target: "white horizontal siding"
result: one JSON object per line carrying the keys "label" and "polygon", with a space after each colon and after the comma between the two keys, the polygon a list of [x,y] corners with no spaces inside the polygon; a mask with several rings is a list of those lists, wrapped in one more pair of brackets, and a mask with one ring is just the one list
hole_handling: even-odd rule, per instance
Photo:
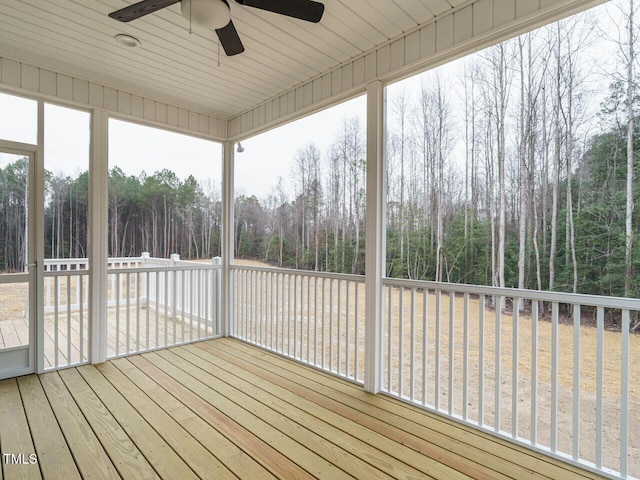
{"label": "white horizontal siding", "polygon": [[[188,133],[193,133],[216,140],[223,141],[226,137],[226,120],[164,103],[148,98],[112,88],[0,56],[0,89],[33,96],[56,100],[75,105],[81,108],[98,108],[123,118],[127,118],[162,127],[168,127]],[[256,123],[266,123],[266,115],[256,117]]]}
{"label": "white horizontal siding", "polygon": [[455,2],[455,6],[428,23],[416,27],[333,69],[289,90],[230,119],[228,124],[229,139],[236,140],[262,131],[363,91],[367,84],[376,80],[391,81],[434,66],[540,26],[551,21],[601,3],[606,0],[471,0],[462,2]]}

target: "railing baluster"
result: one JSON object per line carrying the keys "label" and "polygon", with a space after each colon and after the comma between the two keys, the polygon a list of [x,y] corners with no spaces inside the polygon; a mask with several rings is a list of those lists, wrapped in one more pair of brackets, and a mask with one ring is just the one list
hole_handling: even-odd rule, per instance
{"label": "railing baluster", "polygon": [[463,364],[462,385],[463,389],[462,396],[462,416],[464,420],[468,420],[468,410],[469,400],[468,396],[469,370],[469,294],[465,291],[463,299]]}
{"label": "railing baluster", "polygon": [[314,339],[313,346],[314,344],[313,363],[314,366],[318,364],[318,303],[318,276],[314,280]]}
{"label": "railing baluster", "polygon": [[578,460],[579,456],[579,450],[580,414],[580,332],[581,308],[579,304],[573,305],[573,313],[573,436],[573,456],[574,460]]}
{"label": "railing baluster", "polygon": [[551,403],[550,436],[550,444],[551,452],[555,453],[557,450],[557,429],[558,407],[558,355],[559,341],[558,337],[559,307],[558,302],[552,302],[552,330],[551,353]]}
{"label": "railing baluster", "polygon": [[115,334],[116,338],[115,351],[116,356],[120,356],[120,273],[115,273],[114,277],[115,277],[113,284],[115,287],[114,296],[115,294],[115,305],[116,319]]}
{"label": "railing baluster", "polygon": [[[292,276],[290,273],[288,276],[287,303],[287,335],[286,339],[287,349],[287,355],[290,355],[291,351],[291,303],[292,281]],[[294,306],[295,304],[295,291],[294,293]],[[295,277],[294,279],[294,287],[295,285]],[[295,352],[295,345],[294,350]]]}
{"label": "railing baluster", "polygon": [[333,372],[333,348],[334,344],[333,339],[333,304],[334,306],[333,297],[333,279],[331,277],[329,287],[329,370]]}
{"label": "railing baluster", "polygon": [[130,338],[131,334],[130,327],[130,273],[126,273],[125,286],[126,284],[126,353],[130,353]]}
{"label": "railing baluster", "polygon": [[304,318],[303,320],[304,312],[304,276],[300,275],[299,277],[300,283],[300,314],[298,317],[296,314],[296,325],[298,325],[299,335],[299,341],[296,336],[296,344],[299,344],[299,352],[297,358],[301,360],[303,359],[304,355],[303,349],[304,345],[303,339],[304,331]]}
{"label": "railing baluster", "polygon": [[135,351],[140,351],[140,283],[140,273],[136,271],[135,276],[135,295],[136,317],[136,328],[135,347]]}
{"label": "railing baluster", "polygon": [[511,377],[512,389],[511,397],[512,403],[511,411],[512,423],[512,437],[517,438],[519,424],[518,412],[519,396],[519,388],[518,381],[519,377],[518,373],[519,367],[519,353],[518,349],[519,335],[519,314],[520,298],[512,297],[512,368],[512,373]]}
{"label": "railing baluster", "polygon": [[423,371],[422,388],[422,402],[425,407],[428,403],[428,364],[429,346],[428,342],[429,312],[428,310],[429,306],[429,293],[428,288],[424,288],[423,291],[423,348],[422,367]]}
{"label": "railing baluster", "polygon": [[337,373],[340,374],[341,372],[341,345],[342,321],[342,313],[343,309],[342,302],[342,280],[339,279],[337,283],[337,291],[338,303],[337,307],[338,311],[337,316],[337,339],[334,340],[332,336],[332,341],[336,341],[337,359]]}
{"label": "railing baluster", "polygon": [[160,285],[161,281],[160,274],[162,272],[156,271],[154,276],[155,278],[155,287],[156,292],[155,301],[156,299],[155,306],[155,343],[154,347],[159,347],[160,321]]}
{"label": "railing baluster", "polygon": [[359,371],[360,373],[359,354],[359,337],[360,339],[359,330],[359,295],[360,285],[358,282],[354,282],[355,296],[355,307],[354,316],[355,314],[354,329],[355,332],[354,337],[354,377],[357,382],[360,378]]}
{"label": "railing baluster", "polygon": [[84,282],[84,275],[78,275],[78,282],[80,283],[81,287],[79,291],[79,342],[79,362],[85,362],[84,353],[84,299],[83,301],[85,287]]}
{"label": "railing baluster", "polygon": [[295,274],[293,282],[294,286],[293,295],[293,307],[292,314],[293,332],[292,336],[293,348],[293,357],[297,359],[301,359],[301,354],[300,350],[302,345],[299,340],[299,336],[301,329],[300,316],[297,309],[303,310],[302,301],[302,293],[300,292],[303,288],[303,279],[301,275]]}
{"label": "railing baluster", "polygon": [[455,292],[451,291],[449,293],[449,362],[448,408],[448,413],[452,416],[454,408],[454,399],[455,395],[454,388],[454,368],[455,360],[454,362],[455,354],[455,324],[454,320],[455,316]]}
{"label": "railing baluster", "polygon": [[147,271],[145,274],[145,297],[146,295],[145,304],[146,310],[145,314],[146,340],[145,345],[146,349],[150,349],[150,291],[151,287],[150,282],[150,278],[151,272]]}
{"label": "railing baluster", "polygon": [[621,414],[620,445],[620,471],[622,478],[628,477],[628,465],[629,417],[629,351],[630,313],[628,309],[622,309],[622,321],[621,330],[622,340],[621,363]]}
{"label": "railing baluster", "polygon": [[538,390],[537,391],[538,382],[538,326],[539,304],[537,300],[532,301],[531,326],[531,392],[530,396],[531,406],[531,418],[530,422],[531,436],[530,440],[533,445],[537,445],[537,406]]}
{"label": "railing baluster", "polygon": [[501,414],[501,341],[501,325],[502,311],[505,300],[502,296],[496,296],[495,313],[495,348],[494,371],[494,429],[496,432],[500,432]]}
{"label": "railing baluster", "polygon": [[440,389],[441,371],[440,366],[441,368],[441,290],[436,290],[436,302],[435,335],[435,380],[434,385],[435,389],[434,404],[436,410],[440,410],[440,399],[441,393]]}
{"label": "railing baluster", "polygon": [[399,312],[398,317],[398,359],[397,357],[398,365],[398,392],[401,397],[403,396],[404,388],[403,362],[404,352],[404,287],[399,288],[398,303]]}
{"label": "railing baluster", "polygon": [[59,367],[59,324],[58,316],[59,310],[58,306],[59,304],[59,281],[57,275],[54,279],[54,364],[55,368]]}
{"label": "railing baluster", "polygon": [[410,293],[410,360],[410,398],[413,402],[415,399],[415,347],[416,339],[415,316],[415,311],[416,307],[415,302],[415,288],[411,288]]}
{"label": "railing baluster", "polygon": [[485,347],[485,326],[486,304],[486,296],[482,293],[479,297],[479,342],[478,353],[479,357],[478,362],[478,422],[479,426],[484,426],[484,385]]}
{"label": "railing baluster", "polygon": [[67,275],[66,280],[67,306],[66,304],[67,310],[67,358],[67,365],[71,364],[72,359],[71,356],[72,339],[71,336],[71,285],[71,275]]}
{"label": "railing baluster", "polygon": [[387,286],[388,304],[387,331],[387,360],[386,364],[387,368],[387,392],[392,392],[393,351],[393,303],[393,286]]}
{"label": "railing baluster", "polygon": [[321,306],[322,324],[321,329],[322,327],[321,336],[321,365],[324,370],[325,367],[325,361],[326,353],[325,349],[326,321],[325,310],[326,301],[325,303],[326,285],[326,278],[322,278],[322,302]]}
{"label": "railing baluster", "polygon": [[596,356],[596,439],[595,464],[597,468],[601,469],[603,465],[603,450],[604,446],[603,439],[603,419],[604,415],[603,404],[604,363],[604,307],[597,307],[597,333]]}

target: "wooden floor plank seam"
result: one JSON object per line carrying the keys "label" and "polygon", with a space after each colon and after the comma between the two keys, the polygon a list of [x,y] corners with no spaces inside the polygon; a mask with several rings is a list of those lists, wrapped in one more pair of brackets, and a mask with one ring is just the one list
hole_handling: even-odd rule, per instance
{"label": "wooden floor plank seam", "polygon": [[98,478],[102,476],[106,478],[121,478],[108,455],[104,449],[91,425],[62,380],[56,372],[56,375],[39,375],[39,379],[66,441],[83,478]]}
{"label": "wooden floor plank seam", "polygon": [[[284,450],[289,457],[313,475],[325,478],[354,478],[333,463],[328,461],[303,442],[297,442],[277,428],[264,418],[249,411],[235,400],[229,398],[220,391],[220,385],[216,385],[216,390],[210,389],[201,379],[206,378],[208,374],[200,369],[185,362],[169,350],[155,352],[155,355],[162,359],[162,368],[177,369],[182,373],[196,379],[198,383],[206,387],[203,393],[208,394],[207,400],[220,402],[224,403],[224,411],[234,419],[253,429],[260,428],[262,437],[277,449]],[[216,394],[212,397],[209,390]],[[171,364],[169,368],[166,363]]]}
{"label": "wooden floor plank seam", "polygon": [[[197,477],[196,473],[169,447],[155,430],[128,402],[121,392],[114,388],[96,367],[92,365],[77,368],[81,375],[99,397],[104,400],[107,408],[146,458],[153,466],[160,477],[168,478],[173,475],[183,480]],[[158,456],[156,452],[162,452]]]}
{"label": "wooden floor plank seam", "polygon": [[[362,420],[362,416],[369,417],[370,422],[375,422],[387,424],[391,428],[378,427],[384,434],[388,435],[392,428],[406,433],[407,435],[399,435],[393,436],[399,443],[412,448],[424,455],[434,455],[435,458],[439,458],[437,455],[439,451],[445,460],[447,457],[447,452],[437,443],[427,439],[423,439],[433,446],[425,451],[420,445],[416,445],[413,439],[414,432],[410,430],[402,430],[402,425],[398,425],[398,422],[387,421],[385,418],[368,411],[359,411],[360,415],[359,417],[361,422],[367,422]],[[354,398],[350,396],[340,399],[341,395],[334,391],[337,394],[324,393],[325,398],[332,402],[342,403],[347,409],[356,410],[356,406],[353,402]],[[488,475],[492,475],[495,478],[502,478],[503,474],[494,470],[490,469],[483,465],[476,467]],[[536,477],[535,472],[525,472],[530,474],[534,478]],[[319,376],[325,376],[324,372],[317,372]],[[328,376],[326,381],[333,381],[334,379]],[[516,475],[508,478],[519,478]],[[351,386],[346,386],[346,388],[351,388]],[[480,459],[485,458],[481,456]]]}
{"label": "wooden floor plank seam", "polygon": [[[464,437],[480,439],[484,440],[471,442],[470,445],[475,448],[479,445],[490,445],[493,449],[497,447],[506,452],[502,456],[507,467],[511,469],[510,453],[514,449],[530,457],[532,465],[529,469],[529,475],[535,476],[551,468],[552,473],[546,474],[544,478],[562,478],[567,475],[589,478],[601,478],[600,476],[565,463],[556,461],[552,463],[542,454],[526,448],[511,444],[502,439],[488,437],[485,433],[474,430],[469,431],[467,427],[445,418],[437,414],[432,414],[428,411],[420,407],[411,405],[385,395],[368,395],[361,389],[356,388],[347,382],[333,383],[355,393],[355,395],[377,408],[382,405],[382,411],[399,410],[409,412],[410,416],[406,425],[409,430],[417,420],[429,418],[429,422],[436,422],[446,425],[448,429],[460,431],[462,436],[459,440],[464,441]],[[290,362],[277,355],[263,354],[260,349],[254,349],[243,342],[226,340],[216,344],[216,348],[238,348],[242,355],[263,359],[281,364],[283,368],[292,371],[309,373],[310,382],[317,386],[317,377],[328,378],[326,373],[313,368],[309,369],[296,362]],[[493,456],[497,452],[493,450],[486,453]],[[324,386],[320,381],[319,388]],[[520,477],[514,474],[514,478]]]}
{"label": "wooden floor plank seam", "polygon": [[[237,469],[241,469],[245,478],[259,478],[263,479],[275,478],[268,470],[258,468],[257,463],[248,455],[237,448],[229,447],[233,443],[221,434],[214,436],[211,431],[218,432],[212,427],[207,431],[202,429],[204,425],[209,426],[205,419],[187,405],[183,403],[162,386],[127,359],[121,359],[112,363],[136,385],[145,386],[145,390],[153,394],[148,397],[168,414],[176,416],[176,420],[180,423],[189,423],[189,432],[198,441],[220,462],[224,463],[229,469],[235,473]],[[188,410],[189,414],[181,416],[185,422],[180,422],[179,416],[182,412],[180,408]],[[244,476],[236,474],[239,479]],[[196,422],[189,421],[197,418]],[[218,450],[218,454],[213,450]]]}
{"label": "wooden floor plank seam", "polygon": [[42,478],[41,466],[37,463],[22,464],[20,460],[13,462],[13,456],[30,455],[36,452],[26,414],[18,386],[17,379],[13,378],[0,381],[0,394],[2,398],[0,405],[0,445],[2,454],[12,456],[8,459],[3,458],[1,463],[2,467],[3,477],[9,480],[16,478],[22,478],[37,479]]}
{"label": "wooden floor plank seam", "polygon": [[[397,443],[410,448],[427,459],[431,455],[437,459],[440,451],[440,456],[446,460],[450,454],[439,445],[429,442],[433,446],[425,450],[421,445],[416,446],[414,440],[409,434],[405,435],[389,435],[391,429],[397,429],[396,425],[389,425],[389,428],[378,427],[375,431],[394,439]],[[519,477],[506,477],[501,473],[489,468],[487,468],[483,465],[479,465],[470,470],[468,466],[466,467],[467,474],[471,473],[489,475],[493,478],[521,478]],[[360,414],[357,421],[363,424],[376,422],[380,424],[386,423],[384,419],[379,418],[366,412]],[[325,395],[326,402],[320,401],[325,404],[328,402],[332,404],[331,408],[336,408],[336,403],[341,403],[330,395]],[[343,403],[344,409],[340,412],[344,415],[346,411],[355,409],[354,404],[349,404],[348,400]],[[322,396],[319,392],[311,392],[307,395],[311,396],[315,394]],[[466,471],[461,467],[455,467],[460,472]],[[370,421],[362,420],[363,416],[368,417]],[[326,380],[333,381],[329,376]],[[537,477],[533,473],[532,478]],[[350,400],[354,400],[351,396]],[[324,373],[320,372],[321,376]]]}
{"label": "wooden floor plank seam", "polygon": [[141,389],[111,362],[106,362],[95,367],[115,389],[121,393],[128,392],[123,396],[129,404],[149,425],[175,453],[179,457],[191,468],[198,477],[203,478],[237,479],[202,443],[160,407],[146,392]]}
{"label": "wooden floor plank seam", "polygon": [[[370,445],[344,430],[340,431],[333,425],[318,417],[313,415],[291,402],[273,395],[268,389],[244,379],[243,372],[238,371],[233,387],[246,394],[247,398],[260,397],[259,402],[265,407],[290,419],[302,427],[310,430],[321,439],[352,456],[352,469],[366,475],[389,475],[396,478],[432,478],[408,465],[398,462],[394,463],[386,452],[377,449],[373,451]],[[211,373],[216,369],[222,368],[219,361],[214,365],[199,357],[190,359],[188,348],[184,347],[176,350],[176,353],[194,364],[208,363],[206,370]],[[223,374],[220,370],[216,377],[228,384],[232,373],[225,369]],[[358,452],[357,457],[353,456],[352,449]],[[258,389],[257,393],[251,389]]]}
{"label": "wooden floor plank seam", "polygon": [[[250,457],[279,478],[304,478],[310,474],[292,463],[283,455],[246,428],[228,417],[222,412],[195,392],[175,380],[143,356],[136,356],[127,358],[141,370],[158,381],[175,395],[197,415],[218,431],[227,441],[243,443],[237,447],[245,454]],[[254,476],[246,478],[260,478]]]}
{"label": "wooden floor plank seam", "polygon": [[[298,385],[292,380],[280,377],[269,369],[260,369],[256,366],[252,368],[243,363],[244,368],[256,375],[264,377],[267,383],[271,382],[286,390],[291,392],[299,398],[317,405],[326,411],[330,418],[336,417],[345,421],[334,420],[336,427],[345,429],[345,433],[353,434],[350,428],[363,429],[364,434],[371,436],[369,441],[389,446],[391,441],[391,448],[377,447],[384,451],[395,450],[394,446],[407,444],[405,439],[396,439],[378,432],[375,428],[371,428],[366,422],[361,422],[348,415],[344,415],[345,411],[336,410],[336,402],[318,393]],[[411,449],[401,449],[398,453],[403,457],[396,460],[410,464],[417,468],[425,468],[425,474],[434,474],[438,473],[445,478],[467,477],[455,470],[441,465],[429,459],[419,452]],[[220,356],[237,367],[239,365],[231,358],[225,357],[221,351],[217,350],[215,354]],[[427,469],[421,463],[432,463],[431,468]],[[209,350],[206,346],[201,348],[205,350]]]}
{"label": "wooden floor plank seam", "polygon": [[[380,464],[379,468],[386,469],[387,473],[398,475],[404,470],[407,475],[416,475],[425,478],[468,479],[469,477],[449,468],[425,460],[424,456],[407,449],[398,449],[399,444],[395,441],[381,435],[374,431],[355,422],[348,418],[340,416],[325,406],[301,395],[299,391],[292,390],[281,384],[264,370],[264,378],[257,371],[250,372],[237,368],[237,364],[230,363],[221,357],[216,357],[216,366],[223,368],[231,375],[234,370],[246,381],[257,387],[264,385],[262,388],[280,402],[294,408],[298,408],[319,421],[326,423],[347,437],[341,442],[347,442],[361,452],[368,452],[368,458]],[[197,355],[198,351],[202,352],[202,360],[211,363],[212,359],[211,354],[202,349],[194,347],[184,347]],[[248,378],[247,374],[253,375],[254,379]],[[255,379],[263,379],[262,383]]]}
{"label": "wooden floor plank seam", "polygon": [[38,377],[30,375],[18,378],[18,385],[35,449],[43,476],[55,477],[68,479],[81,478],[77,464],[70,451],[66,440],[54,412]]}
{"label": "wooden floor plank seam", "polygon": [[[122,478],[136,478],[153,480],[161,478],[157,471],[137,447],[134,441],[123,428],[118,419],[114,417],[91,386],[85,381],[76,368],[51,373],[59,373],[64,384],[69,390],[106,453]],[[74,384],[76,388],[71,388]]]}
{"label": "wooden floor plank seam", "polygon": [[359,479],[518,480],[591,480],[604,478],[454,421],[386,395],[375,395],[365,392],[361,385],[236,339],[224,338],[195,343],[47,373],[0,381],[0,453],[38,453],[40,462],[31,466],[1,461],[0,480],[35,478],[71,480],[75,478],[153,479],[180,480],[211,478],[232,480]]}
{"label": "wooden floor plank seam", "polygon": [[[469,445],[474,449],[485,444],[493,449],[497,447],[505,452],[502,456],[507,467],[511,469],[510,453],[514,449],[531,458],[532,468],[527,469],[530,475],[534,478],[546,470],[550,470],[554,473],[544,475],[545,478],[560,478],[564,475],[569,475],[587,478],[603,478],[598,475],[562,462],[550,462],[543,454],[521,447],[509,444],[506,440],[487,438],[487,434],[473,430],[469,432],[467,428],[450,420],[434,415],[423,409],[383,395],[369,395],[360,388],[348,382],[333,382],[333,385],[338,385],[343,389],[336,395],[326,394],[328,398],[338,400],[345,390],[350,391],[376,409],[387,414],[391,413],[389,408],[410,412],[411,418],[406,421],[400,417],[400,421],[394,421],[394,426],[400,427],[404,424],[408,432],[413,433],[416,420],[428,418],[430,422],[437,422],[447,426],[452,431],[456,430],[461,432],[460,442],[466,437],[470,439],[483,439],[483,442],[473,442]],[[332,376],[323,371],[294,362],[283,357],[249,345],[239,340],[223,339],[211,345],[202,344],[204,348],[229,349],[236,352],[237,356],[256,365],[262,362],[269,362],[273,369],[279,368],[291,372],[297,372],[293,376],[304,383],[308,387],[312,384],[316,390],[321,391],[326,386],[319,379],[333,380]],[[347,406],[353,397],[347,395],[348,399],[344,400]],[[493,450],[486,453],[493,456],[497,453]],[[516,471],[512,478],[519,478]],[[372,416],[378,419],[378,414]],[[482,457],[477,460],[482,461]]]}

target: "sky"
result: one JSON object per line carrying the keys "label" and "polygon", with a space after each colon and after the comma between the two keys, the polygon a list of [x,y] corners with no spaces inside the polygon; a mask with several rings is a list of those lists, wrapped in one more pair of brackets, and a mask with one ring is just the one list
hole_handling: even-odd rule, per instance
{"label": "sky", "polygon": [[[243,141],[244,153],[235,153],[236,192],[264,198],[276,184],[279,176],[287,180],[291,173],[291,165],[297,150],[312,142],[322,151],[326,150],[336,137],[341,126],[342,119],[360,115],[364,122],[365,110],[365,96],[357,98]],[[181,180],[192,174],[198,180],[212,179],[221,183],[222,145],[213,141],[115,119],[109,119],[109,168],[117,166],[127,174],[137,176],[143,171],[150,174],[165,168],[173,171]],[[45,103],[45,168],[55,174],[75,177],[88,168],[90,115],[86,112]],[[37,143],[37,103],[31,100],[0,93],[0,139],[33,144]]]}
{"label": "sky", "polygon": [[235,154],[235,173],[236,194],[254,195],[260,199],[265,198],[275,187],[280,176],[285,182],[291,175],[293,161],[298,151],[312,142],[322,153],[326,153],[341,129],[343,120],[359,116],[364,127],[366,115],[366,96],[360,96],[351,100],[256,136],[241,142],[245,152]]}

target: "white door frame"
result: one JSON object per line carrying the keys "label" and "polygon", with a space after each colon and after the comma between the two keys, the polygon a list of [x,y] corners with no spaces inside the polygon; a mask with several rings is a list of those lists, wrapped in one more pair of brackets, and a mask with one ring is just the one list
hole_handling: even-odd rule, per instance
{"label": "white door frame", "polygon": [[43,233],[38,217],[42,215],[42,208],[38,208],[38,202],[42,202],[44,191],[38,191],[38,149],[36,145],[27,144],[0,140],[0,153],[4,153],[28,157],[27,213],[28,249],[27,272],[3,275],[3,283],[28,283],[28,299],[25,311],[29,327],[28,344],[0,350],[0,379],[8,378],[36,372],[37,330],[43,326],[36,320],[42,317],[38,313],[39,302],[37,300],[39,270],[42,264],[42,250],[43,240],[37,236]]}

